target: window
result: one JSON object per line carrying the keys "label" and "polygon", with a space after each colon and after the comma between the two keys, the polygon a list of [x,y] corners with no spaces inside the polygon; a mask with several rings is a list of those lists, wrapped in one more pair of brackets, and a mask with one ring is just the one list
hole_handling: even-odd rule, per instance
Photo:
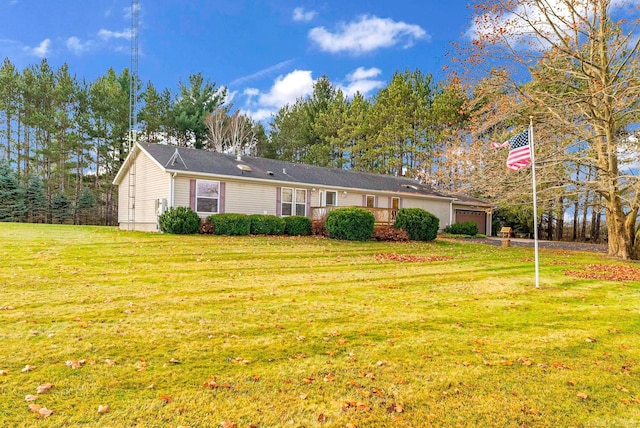
{"label": "window", "polygon": [[218,181],[204,180],[197,180],[196,185],[196,212],[201,213],[218,213],[219,203],[219,194],[220,184]]}
{"label": "window", "polygon": [[307,189],[281,188],[281,216],[288,216],[295,215],[300,216],[306,216]]}
{"label": "window", "polygon": [[337,206],[337,192],[335,191],[326,191],[325,194],[325,201],[326,201],[325,205],[328,206]]}
{"label": "window", "polygon": [[298,216],[306,216],[306,195],[307,193],[305,189],[296,189],[296,199],[295,197],[296,215]]}
{"label": "window", "polygon": [[375,196],[371,195],[366,195],[366,207],[369,208],[374,208],[375,206]]}

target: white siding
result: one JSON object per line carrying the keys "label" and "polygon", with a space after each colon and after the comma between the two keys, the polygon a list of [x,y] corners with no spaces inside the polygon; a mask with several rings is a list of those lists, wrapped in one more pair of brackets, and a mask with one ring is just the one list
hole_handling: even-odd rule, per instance
{"label": "white siding", "polygon": [[439,229],[442,229],[448,225],[450,221],[450,209],[451,205],[449,201],[442,201],[430,199],[422,199],[407,197],[402,197],[402,208],[420,208],[429,212],[439,218]]}
{"label": "white siding", "polygon": [[272,215],[276,215],[276,205],[277,187],[281,187],[276,184],[243,182],[220,179],[213,177],[190,177],[180,176],[175,179],[174,190],[174,206],[190,206],[190,179],[205,179],[225,182],[225,213],[232,213],[257,214],[262,214],[266,213]]}
{"label": "white siding", "polygon": [[259,214],[263,214],[276,215],[276,209],[277,185],[266,184],[227,181],[225,193],[225,212],[232,213]]}
{"label": "white siding", "polygon": [[[150,225],[155,225],[157,219],[156,204],[156,200],[165,198],[169,201],[169,190],[170,178],[169,174],[163,171],[142,152],[139,152],[135,160],[136,165],[135,184],[135,219],[136,223],[143,223],[147,225],[140,228],[148,231]],[[119,186],[118,218],[120,223],[124,224],[128,223],[129,217],[128,207],[129,189],[129,175],[132,169],[129,169],[123,178]]]}

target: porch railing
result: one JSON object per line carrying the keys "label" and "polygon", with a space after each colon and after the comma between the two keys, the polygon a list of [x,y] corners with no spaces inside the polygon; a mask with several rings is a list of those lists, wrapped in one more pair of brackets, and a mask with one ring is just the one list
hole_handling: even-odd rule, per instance
{"label": "porch railing", "polygon": [[[374,215],[375,221],[375,226],[389,226],[393,225],[397,214],[397,209],[389,208],[356,207],[370,211]],[[340,208],[346,208],[341,206],[327,206],[323,207],[311,207],[311,220],[319,220],[326,216],[331,211]]]}

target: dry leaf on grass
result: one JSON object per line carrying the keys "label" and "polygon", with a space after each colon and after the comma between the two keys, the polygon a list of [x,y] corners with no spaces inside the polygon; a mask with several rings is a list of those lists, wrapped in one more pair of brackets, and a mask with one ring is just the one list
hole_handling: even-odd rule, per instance
{"label": "dry leaf on grass", "polygon": [[99,405],[98,409],[98,413],[101,414],[102,414],[106,413],[110,411],[110,407],[107,405]]}
{"label": "dry leaf on grass", "polygon": [[23,373],[29,372],[34,370],[36,367],[28,364],[20,371]]}
{"label": "dry leaf on grass", "polygon": [[588,279],[594,279],[614,281],[640,281],[640,269],[635,267],[624,265],[612,265],[592,264],[583,267],[583,270],[579,271],[564,271],[565,275]]}
{"label": "dry leaf on grass", "polygon": [[322,413],[318,415],[318,422],[326,422],[327,419],[326,416]]}
{"label": "dry leaf on grass", "polygon": [[25,401],[29,402],[37,400],[37,395],[35,395],[29,394],[25,396]]}
{"label": "dry leaf on grass", "polygon": [[85,358],[81,360],[67,360],[65,364],[73,369],[77,369],[82,367],[86,362]]}
{"label": "dry leaf on grass", "polygon": [[39,415],[43,417],[44,418],[46,418],[50,416],[54,413],[53,411],[37,404],[30,404],[29,407],[30,411]]}
{"label": "dry leaf on grass", "polygon": [[166,404],[164,405],[171,403],[173,400],[172,396],[168,395],[160,395],[160,397],[159,397],[163,404]]}
{"label": "dry leaf on grass", "polygon": [[107,358],[104,362],[109,366],[113,366],[116,365],[116,361],[112,359]]}
{"label": "dry leaf on grass", "polygon": [[445,256],[422,256],[405,254],[388,253],[384,254],[376,254],[375,258],[378,262],[387,260],[391,261],[402,262],[427,262],[444,261],[453,260],[453,257]]}
{"label": "dry leaf on grass", "polygon": [[582,400],[586,400],[588,398],[588,394],[584,392],[579,392],[575,395],[578,397],[582,399]]}
{"label": "dry leaf on grass", "polygon": [[237,424],[233,422],[227,421],[225,421],[221,423],[221,428],[237,428]]}
{"label": "dry leaf on grass", "polygon": [[0,370],[0,376],[4,376],[8,374],[10,372],[7,370]]}
{"label": "dry leaf on grass", "polygon": [[43,394],[47,392],[52,389],[55,385],[51,383],[44,383],[46,384],[42,384],[37,387],[37,394]]}

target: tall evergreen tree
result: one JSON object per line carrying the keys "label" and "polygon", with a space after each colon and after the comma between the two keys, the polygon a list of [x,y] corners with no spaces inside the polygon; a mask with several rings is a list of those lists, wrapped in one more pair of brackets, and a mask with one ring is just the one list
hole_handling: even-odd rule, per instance
{"label": "tall evergreen tree", "polygon": [[89,188],[85,186],[82,191],[77,201],[76,206],[76,222],[80,224],[87,224],[88,217],[91,211],[95,205],[95,198],[93,194]]}
{"label": "tall evergreen tree", "polygon": [[25,203],[28,222],[34,222],[38,223],[43,222],[46,217],[47,207],[45,194],[41,179],[37,176],[32,176],[26,189],[25,190]]}
{"label": "tall evergreen tree", "polygon": [[53,198],[51,204],[51,208],[52,218],[54,223],[62,224],[67,222],[71,218],[72,212],[72,207],[70,202],[68,198],[62,193],[57,193]]}
{"label": "tall evergreen tree", "polygon": [[22,220],[26,209],[24,201],[24,194],[23,190],[20,186],[14,172],[7,161],[0,161],[0,221],[16,222]]}

